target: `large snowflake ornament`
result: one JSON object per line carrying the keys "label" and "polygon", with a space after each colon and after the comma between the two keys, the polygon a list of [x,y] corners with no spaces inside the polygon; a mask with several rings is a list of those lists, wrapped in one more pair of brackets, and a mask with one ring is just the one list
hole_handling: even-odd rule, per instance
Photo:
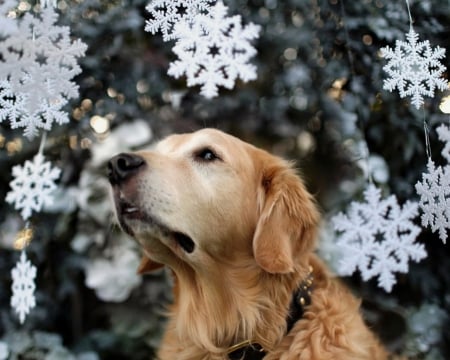
{"label": "large snowflake ornament", "polygon": [[410,95],[412,104],[418,109],[424,103],[423,96],[434,97],[434,93],[435,89],[444,90],[447,88],[447,81],[441,77],[446,70],[445,66],[439,61],[445,57],[445,49],[438,46],[432,49],[428,40],[422,41],[418,41],[419,37],[411,26],[409,33],[406,34],[407,42],[398,40],[397,39],[394,50],[388,46],[380,49],[382,55],[388,62],[383,68],[389,76],[384,82],[383,88],[391,92],[397,88],[402,99]]}
{"label": "large snowflake ornament", "polygon": [[251,23],[245,26],[241,26],[241,17],[238,15],[227,17],[227,7],[221,2],[219,2],[211,8],[209,15],[198,15],[195,22],[191,23],[183,22],[176,24],[175,29],[177,41],[172,51],[179,57],[169,67],[168,74],[177,78],[185,74],[188,86],[201,85],[201,94],[209,99],[218,95],[218,87],[222,86],[229,89],[233,87],[237,78],[245,82],[256,78],[256,67],[248,62],[257,52],[250,42],[258,37],[260,27]]}
{"label": "large snowflake ornament", "polygon": [[196,16],[200,14],[206,14],[209,12],[211,4],[217,0],[153,0],[146,6],[146,10],[150,13],[150,18],[146,22],[145,30],[154,34],[161,30],[164,41],[174,40],[176,37],[174,30],[175,25],[180,22],[186,22],[192,24],[195,20]]}
{"label": "large snowflake ornament", "polygon": [[447,237],[447,230],[450,229],[450,165],[444,167],[440,166],[436,166],[430,158],[427,165],[428,172],[422,174],[422,181],[417,182],[415,186],[417,193],[420,197],[419,205],[422,211],[421,217],[422,225],[431,227],[432,232],[438,231],[440,238],[445,245]]}
{"label": "large snowflake ornament", "polygon": [[365,203],[351,202],[346,214],[340,213],[331,219],[335,229],[338,233],[337,244],[343,257],[338,267],[338,272],[342,275],[350,275],[358,269],[361,273],[362,277],[365,281],[378,275],[378,285],[389,292],[396,281],[394,272],[407,273],[410,259],[417,262],[427,256],[424,246],[415,242],[416,238],[420,231],[419,227],[411,221],[418,215],[418,203],[406,202],[402,209],[398,203],[396,197],[392,195],[385,199],[381,199],[381,190],[372,184],[364,191]]}
{"label": "large snowflake ornament", "polygon": [[45,162],[42,154],[38,153],[31,162],[27,160],[23,166],[17,165],[13,167],[12,172],[14,178],[10,184],[11,190],[6,197],[7,202],[15,205],[15,210],[21,210],[21,215],[25,221],[31,216],[33,212],[39,212],[45,203],[52,201],[52,191],[56,188],[55,181],[60,177],[60,170],[57,168],[52,168],[50,162]]}
{"label": "large snowflake ornament", "polygon": [[54,123],[60,124],[67,123],[69,119],[67,113],[61,110],[68,100],[78,96],[78,87],[71,79],[82,71],[77,62],[78,58],[84,55],[87,46],[78,39],[71,41],[69,28],[55,25],[58,16],[54,9],[46,6],[38,16],[27,12],[18,22],[18,32],[0,41],[0,122],[9,120],[13,128],[24,128],[24,135],[31,138],[37,135],[40,129],[50,130]]}
{"label": "large snowflake ornament", "polygon": [[34,308],[36,304],[34,295],[35,287],[36,268],[27,258],[24,250],[22,250],[19,262],[16,265],[11,271],[12,281],[12,290],[11,305],[18,315],[21,323],[23,323],[26,316],[32,308]]}

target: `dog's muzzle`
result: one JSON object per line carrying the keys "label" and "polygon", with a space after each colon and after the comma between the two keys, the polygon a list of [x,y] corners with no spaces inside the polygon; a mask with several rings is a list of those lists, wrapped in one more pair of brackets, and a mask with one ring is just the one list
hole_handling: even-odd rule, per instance
{"label": "dog's muzzle", "polygon": [[111,185],[119,185],[136,173],[145,165],[145,160],[141,157],[135,154],[127,153],[122,153],[110,159],[108,163],[108,177]]}

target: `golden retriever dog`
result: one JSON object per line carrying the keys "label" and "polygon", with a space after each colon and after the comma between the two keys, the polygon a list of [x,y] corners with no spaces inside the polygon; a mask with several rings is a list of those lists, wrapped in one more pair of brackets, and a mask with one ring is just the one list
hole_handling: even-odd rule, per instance
{"label": "golden retriever dog", "polygon": [[204,129],[190,134],[172,135],[161,141],[150,151],[119,154],[111,159],[108,166],[117,217],[123,229],[141,245],[144,255],[139,271],[143,273],[167,266],[174,275],[174,302],[169,309],[167,326],[158,354],[160,360],[242,359],[323,360],[386,359],[386,352],[365,324],[359,311],[360,303],[345,286],[335,279],[313,252],[319,219],[319,214],[314,201],[290,163],[218,130]]}

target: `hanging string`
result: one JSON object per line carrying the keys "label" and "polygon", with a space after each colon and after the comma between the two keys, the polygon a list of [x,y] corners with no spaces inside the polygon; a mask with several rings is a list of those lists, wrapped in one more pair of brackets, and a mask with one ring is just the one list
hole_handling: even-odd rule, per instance
{"label": "hanging string", "polygon": [[424,133],[425,139],[425,143],[427,159],[430,160],[431,160],[431,148],[429,136],[429,130],[427,122],[425,116],[425,112],[423,118]]}
{"label": "hanging string", "polygon": [[43,152],[45,145],[47,137],[47,133],[48,132],[44,131],[43,132],[40,144],[38,153],[39,155],[43,155]]}
{"label": "hanging string", "polygon": [[405,0],[406,2],[408,13],[410,23],[410,27],[412,30],[413,25],[413,21],[410,9],[409,1],[407,0]]}

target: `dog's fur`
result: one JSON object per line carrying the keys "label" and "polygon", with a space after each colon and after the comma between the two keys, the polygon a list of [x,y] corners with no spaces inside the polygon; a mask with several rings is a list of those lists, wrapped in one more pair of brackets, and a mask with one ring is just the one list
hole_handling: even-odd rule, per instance
{"label": "dog's fur", "polygon": [[[359,311],[360,301],[345,287],[329,273],[325,266],[313,253],[319,215],[314,201],[289,163],[264,151],[217,130],[205,129],[190,134],[172,135],[157,144],[153,150],[134,153],[146,161],[122,181],[113,185],[117,216],[123,228],[139,242],[145,254],[141,273],[167,265],[174,273],[174,303],[171,307],[167,326],[158,355],[161,360],[227,359],[226,351],[229,347],[245,340],[250,340],[261,345],[267,352],[265,359],[339,360],[386,359],[385,351],[364,323]],[[293,293],[307,276],[310,264],[313,268],[314,282],[310,305],[306,307],[304,315],[287,334],[286,321]],[[191,254],[181,247],[175,233],[181,233],[189,237],[196,245]],[[211,150],[217,158],[206,153]]]}

